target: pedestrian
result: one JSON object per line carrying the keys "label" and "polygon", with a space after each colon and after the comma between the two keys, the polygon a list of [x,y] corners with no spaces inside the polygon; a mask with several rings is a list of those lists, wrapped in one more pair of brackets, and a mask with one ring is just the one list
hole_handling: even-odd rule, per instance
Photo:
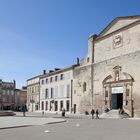
{"label": "pedestrian", "polygon": [[44,109],[42,112],[42,116],[44,116]]}
{"label": "pedestrian", "polygon": [[62,117],[65,117],[65,109],[63,107],[62,112]]}
{"label": "pedestrian", "polygon": [[23,117],[27,116],[26,115],[26,106],[24,104],[22,107]]}
{"label": "pedestrian", "polygon": [[92,119],[94,119],[94,116],[95,112],[93,108],[91,111]]}
{"label": "pedestrian", "polygon": [[96,112],[96,119],[99,119],[99,115],[98,117],[99,113],[98,109],[97,108],[95,114]]}

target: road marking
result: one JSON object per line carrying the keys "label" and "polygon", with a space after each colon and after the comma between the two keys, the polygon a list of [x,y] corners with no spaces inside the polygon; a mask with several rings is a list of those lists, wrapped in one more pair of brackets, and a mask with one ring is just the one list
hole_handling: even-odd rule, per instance
{"label": "road marking", "polygon": [[79,125],[81,124],[76,124],[77,127],[81,126]]}
{"label": "road marking", "polygon": [[43,132],[48,133],[50,132],[50,130],[46,130]]}

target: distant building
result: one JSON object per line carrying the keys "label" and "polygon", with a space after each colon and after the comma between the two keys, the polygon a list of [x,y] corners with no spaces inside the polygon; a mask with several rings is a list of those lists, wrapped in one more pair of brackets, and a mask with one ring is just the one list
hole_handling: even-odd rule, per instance
{"label": "distant building", "polygon": [[23,105],[24,106],[25,106],[27,102],[27,87],[22,87],[22,89],[15,89],[15,105],[14,110],[19,111],[23,111],[21,110]]}
{"label": "distant building", "polygon": [[15,81],[11,82],[5,82],[0,79],[0,110],[14,110],[15,100],[15,92],[16,82]]}
{"label": "distant building", "polygon": [[40,109],[40,103],[39,105],[40,99],[40,77],[42,75],[40,75],[38,76],[37,76],[27,80],[27,108],[29,112],[31,112],[36,111]]}

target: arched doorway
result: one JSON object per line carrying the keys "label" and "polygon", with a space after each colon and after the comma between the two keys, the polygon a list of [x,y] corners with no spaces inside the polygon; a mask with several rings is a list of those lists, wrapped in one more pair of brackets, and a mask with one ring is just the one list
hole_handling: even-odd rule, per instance
{"label": "arched doorway", "polygon": [[103,81],[103,98],[104,104],[103,102],[105,109],[106,107],[110,109],[117,109],[122,108],[131,116],[133,116],[133,109],[132,92],[133,84],[134,80],[131,75],[125,72],[122,72],[122,68],[119,66],[117,66],[113,68],[113,70],[112,74],[107,76]]}

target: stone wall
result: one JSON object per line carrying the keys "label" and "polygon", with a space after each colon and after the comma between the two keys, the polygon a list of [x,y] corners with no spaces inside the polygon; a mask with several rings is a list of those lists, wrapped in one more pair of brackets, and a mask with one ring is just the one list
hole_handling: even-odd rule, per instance
{"label": "stone wall", "polygon": [[102,40],[100,40],[95,43],[94,52],[94,61],[95,63],[99,62],[113,58],[130,53],[132,53],[136,51],[140,50],[140,24],[138,24],[131,28],[121,31],[118,32],[114,34],[109,36],[106,38]]}
{"label": "stone wall", "polygon": [[[139,111],[140,105],[140,101],[139,103],[140,95],[140,85],[139,87],[140,79],[140,62],[140,51],[136,51],[138,52],[128,54],[111,59],[98,63],[94,64],[93,67],[93,78],[94,84],[93,88],[94,98],[94,104],[96,108],[100,108],[100,110],[103,110],[104,105],[103,104],[104,97],[103,80],[109,75],[113,75],[113,68],[116,66],[120,66],[121,68],[121,72],[127,73],[131,75],[133,77],[134,81],[132,87],[132,94],[133,106],[134,112],[133,112],[135,117],[140,116],[140,109]],[[126,107],[128,110],[129,115],[130,113],[130,107]],[[130,105],[128,102],[128,106]],[[128,99],[130,98],[129,96]]]}
{"label": "stone wall", "polygon": [[[76,105],[76,113],[85,113],[85,111],[86,111],[90,112],[92,104],[91,97],[92,97],[91,92],[91,66],[89,65],[87,66],[79,67],[74,70],[73,75],[74,73],[73,89],[73,108],[75,103]],[[86,88],[84,91],[84,84],[86,84]]]}

